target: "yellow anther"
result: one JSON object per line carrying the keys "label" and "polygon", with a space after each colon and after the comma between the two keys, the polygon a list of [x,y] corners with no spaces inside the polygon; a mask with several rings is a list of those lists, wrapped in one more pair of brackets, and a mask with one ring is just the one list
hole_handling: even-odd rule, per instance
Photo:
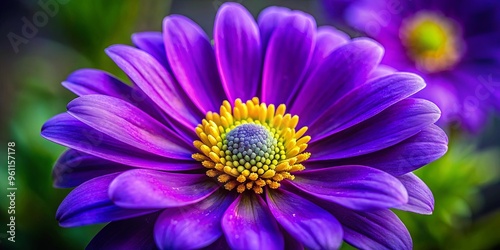
{"label": "yellow anther", "polygon": [[242,171],[242,175],[245,175],[243,176],[248,177],[250,175],[250,171],[246,169]]}
{"label": "yellow anther", "polygon": [[290,166],[288,162],[286,161],[285,161],[281,163],[276,166],[275,171],[279,172],[284,171],[288,171],[290,168]]}
{"label": "yellow anther", "polygon": [[246,181],[246,177],[243,175],[239,175],[236,180],[241,183],[242,183]]}
{"label": "yellow anther", "polygon": [[259,103],[259,98],[258,97],[254,97],[253,96],[252,101],[255,105],[258,105]]}
{"label": "yellow anther", "polygon": [[258,174],[254,173],[251,173],[248,177],[249,179],[253,181],[257,180],[258,176],[259,178]]}
{"label": "yellow anther", "polygon": [[266,121],[267,113],[267,106],[263,103],[261,103],[259,113],[259,120],[262,124],[263,123]]}
{"label": "yellow anther", "polygon": [[210,148],[206,145],[202,145],[200,148],[201,151],[207,156],[209,156],[210,152],[211,152]]}
{"label": "yellow anther", "polygon": [[206,173],[206,175],[210,177],[214,177],[218,175],[220,172],[212,169],[210,171],[209,169]]}
{"label": "yellow anther", "polygon": [[219,157],[216,153],[212,152],[209,152],[209,155],[210,159],[214,161],[215,162],[219,162],[220,158]]}
{"label": "yellow anther", "polygon": [[307,152],[305,153],[304,153],[297,155],[297,163],[299,163],[305,161],[310,158],[311,154]]}
{"label": "yellow anther", "polygon": [[307,143],[311,140],[311,137],[309,136],[305,136],[301,138],[297,141],[297,145],[301,145]]}
{"label": "yellow anther", "polygon": [[272,121],[274,117],[275,111],[275,106],[272,104],[270,104],[267,109],[268,109],[267,114],[267,118],[266,118],[268,121]]}
{"label": "yellow anther", "polygon": [[290,171],[291,172],[297,171],[301,171],[305,169],[305,167],[301,164],[295,164],[297,165],[293,165]]}
{"label": "yellow anther", "polygon": [[219,182],[224,183],[230,180],[231,178],[231,176],[226,174],[222,174],[217,177],[219,178],[217,178]]}
{"label": "yellow anther", "polygon": [[220,171],[223,171],[224,167],[224,165],[219,163],[218,162],[215,166],[215,170],[216,169]]}
{"label": "yellow anther", "polygon": [[303,136],[308,129],[308,128],[309,127],[305,126],[303,127],[295,133],[295,138],[299,138]]}
{"label": "yellow anther", "polygon": [[259,179],[255,181],[255,184],[258,186],[262,187],[266,185],[266,182],[264,180],[260,179]]}
{"label": "yellow anther", "polygon": [[263,178],[267,178],[265,179],[269,178],[272,178],[275,174],[276,172],[273,170],[268,170],[263,174],[260,176]]}
{"label": "yellow anther", "polygon": [[194,160],[202,162],[203,161],[207,160],[209,159],[205,156],[199,153],[196,153],[192,155],[192,157]]}
{"label": "yellow anther", "polygon": [[274,181],[272,182],[269,184],[268,184],[270,188],[275,189],[279,188],[280,186],[280,184],[278,182]]}
{"label": "yellow anther", "polygon": [[229,191],[233,189],[238,185],[240,184],[236,181],[231,181],[227,183],[223,186],[228,190],[229,190]]}
{"label": "yellow anther", "polygon": [[300,151],[300,148],[299,147],[295,147],[293,148],[289,151],[287,152],[286,156],[289,157],[293,157],[297,155]]}
{"label": "yellow anther", "polygon": [[274,179],[272,180],[278,181],[278,182],[283,180],[284,179],[283,175],[282,175],[278,173],[279,174],[277,174],[271,178]]}
{"label": "yellow anther", "polygon": [[245,190],[245,185],[244,184],[240,184],[239,186],[238,184],[237,191],[239,193],[243,193]]}
{"label": "yellow anther", "polygon": [[213,161],[205,160],[206,161],[202,161],[202,165],[207,168],[213,168],[215,167],[215,163]]}
{"label": "yellow anther", "polygon": [[253,189],[253,191],[257,194],[262,194],[263,192],[263,191],[262,187],[258,186],[254,186]]}
{"label": "yellow anther", "polygon": [[284,104],[280,104],[277,109],[276,111],[276,115],[281,115],[281,116],[285,115],[286,110],[286,106]]}

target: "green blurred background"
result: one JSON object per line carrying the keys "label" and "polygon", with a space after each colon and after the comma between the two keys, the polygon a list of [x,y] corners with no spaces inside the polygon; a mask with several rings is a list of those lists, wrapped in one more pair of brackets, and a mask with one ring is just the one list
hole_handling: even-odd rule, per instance
{"label": "green blurred background", "polygon": [[[56,3],[47,13],[37,0],[3,1],[1,12],[0,71],[2,77],[0,97],[1,140],[3,151],[0,161],[6,163],[8,141],[16,142],[16,184],[17,188],[16,207],[16,243],[7,242],[7,213],[8,201],[6,197],[7,179],[7,166],[3,163],[0,178],[2,192],[0,210],[0,249],[83,249],[103,225],[99,225],[76,228],[60,228],[54,218],[58,205],[70,190],[52,188],[51,172],[53,164],[64,148],[42,139],[39,134],[42,124],[52,116],[65,111],[66,104],[76,96],[61,86],[60,82],[74,70],[87,67],[103,69],[123,79],[127,78],[102,51],[111,44],[130,44],[130,35],[135,32],[152,30],[160,31],[163,17],[171,13],[183,14],[195,20],[211,36],[216,10],[225,1],[168,1],[160,0],[144,1],[54,0],[40,1]],[[499,119],[494,119],[480,136],[465,136],[454,130],[450,138],[450,151],[444,158],[416,172],[433,190],[436,199],[435,214],[428,216],[397,212],[407,225],[413,237],[415,249],[492,249],[500,246],[500,230],[499,189],[500,155],[499,151],[500,125]],[[326,24],[320,5],[315,1],[288,1],[240,0],[255,16],[268,5],[280,5],[313,13],[319,24]],[[9,33],[22,34],[23,18],[31,19],[41,11],[46,13],[46,22],[40,18],[38,27],[32,38],[14,48],[7,37]]]}

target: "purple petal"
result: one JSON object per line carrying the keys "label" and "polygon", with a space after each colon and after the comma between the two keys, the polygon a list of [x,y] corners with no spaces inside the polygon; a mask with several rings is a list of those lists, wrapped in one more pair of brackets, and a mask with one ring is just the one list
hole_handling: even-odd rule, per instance
{"label": "purple petal", "polygon": [[295,174],[296,177],[294,181],[289,181],[290,184],[314,196],[330,202],[336,203],[355,210],[364,210],[386,208],[390,208],[401,205],[408,202],[408,195],[406,190],[399,180],[391,175],[377,169],[363,166],[340,166],[299,172]]}
{"label": "purple petal", "polygon": [[162,65],[166,68],[169,73],[173,72],[172,71],[166,57],[165,44],[164,46],[163,36],[161,32],[140,32],[132,35],[132,40],[135,46],[151,55]]}
{"label": "purple petal", "polygon": [[340,223],[329,213],[313,203],[290,192],[283,190],[269,190],[266,194],[268,207],[280,225],[292,236],[299,241],[306,247],[312,249],[338,249],[342,243],[343,232]]}
{"label": "purple petal", "polygon": [[389,173],[396,176],[402,175],[411,172],[438,159],[446,153],[448,149],[448,142],[447,137],[443,130],[435,125],[431,125],[415,135],[393,146],[386,149],[369,154],[363,155],[356,157],[331,161],[325,162],[309,162],[307,168],[317,168],[333,166],[358,164],[373,167]]}
{"label": "purple petal", "polygon": [[231,250],[231,249],[226,240],[224,237],[220,237],[220,238],[210,245],[200,249],[207,250],[215,250],[213,249],[220,250]]}
{"label": "purple petal", "polygon": [[408,211],[421,214],[426,214],[431,215],[434,209],[434,198],[432,192],[422,180],[412,173],[410,173],[397,177],[405,187],[407,189],[409,198],[407,203],[403,205],[395,208],[402,210]]}
{"label": "purple petal", "polygon": [[339,159],[357,156],[374,152],[390,147],[416,134],[435,122],[440,118],[440,111],[436,105],[427,100],[410,98],[401,101],[386,109],[377,115],[358,124],[350,128],[329,136],[319,141],[312,142],[308,150],[313,153],[311,159],[318,160]]}
{"label": "purple petal", "polygon": [[113,76],[106,72],[94,69],[81,69],[72,73],[62,84],[64,86],[79,96],[98,94],[114,97],[127,101],[150,115],[156,119],[163,122],[164,121],[169,124],[168,118],[150,98],[141,90],[135,86],[131,87],[127,85]]}
{"label": "purple petal", "polygon": [[285,244],[284,249],[289,250],[305,250],[304,246],[294,237],[290,235],[287,231],[283,230],[282,229],[282,233],[284,237]]}
{"label": "purple petal", "polygon": [[156,222],[155,231],[155,239],[158,246],[162,249],[198,249],[210,245],[222,236],[222,229],[220,223],[222,217],[224,213],[229,206],[235,199],[235,194],[220,189],[200,202],[188,206],[173,208],[168,208],[164,210]]}
{"label": "purple petal", "polygon": [[45,138],[56,143],[69,147],[82,152],[125,165],[144,168],[161,169],[163,170],[174,171],[200,169],[200,164],[194,161],[181,161],[167,158],[149,153],[121,142],[103,133],[98,131],[83,123],[67,113],[63,113],[52,118],[43,125],[41,135]]}
{"label": "purple petal", "polygon": [[265,55],[262,85],[262,98],[265,103],[278,105],[283,103],[287,104],[302,80],[310,61],[314,49],[316,24],[314,20],[311,16],[297,11],[284,18],[276,28],[270,39],[268,48]]}
{"label": "purple petal", "polygon": [[401,221],[394,213],[389,210],[380,210],[373,212],[364,212],[354,211],[338,206],[337,207],[328,209],[340,222],[342,224],[344,232],[344,240],[353,246],[360,249],[392,249],[396,250],[405,249],[412,249],[412,240],[410,235],[404,224]]}
{"label": "purple petal", "polygon": [[360,84],[365,82],[369,74],[376,66],[383,55],[383,49],[379,44],[367,39],[357,39],[337,49],[328,55],[304,83],[304,85],[297,95],[297,99],[291,109],[291,112],[300,116],[301,124],[309,124],[322,114],[349,91]]}
{"label": "purple petal", "polygon": [[290,9],[282,7],[275,6],[271,6],[261,11],[258,17],[258,22],[260,33],[262,43],[263,53],[267,49],[269,41],[272,35],[281,22],[283,20],[293,12]]}
{"label": "purple petal", "polygon": [[52,172],[55,187],[62,188],[68,188],[77,186],[89,180],[103,175],[130,170],[131,167],[99,158],[70,148],[61,155],[56,163]]}
{"label": "purple petal", "polygon": [[284,244],[283,236],[281,233],[275,220],[261,197],[253,194],[241,194],[230,206],[225,213],[222,219],[222,227],[228,243],[232,249],[284,249]]}
{"label": "purple petal", "polygon": [[362,85],[351,91],[333,104],[327,109],[326,113],[318,118],[312,118],[316,121],[309,123],[311,128],[308,134],[315,140],[319,140],[327,136],[351,127],[374,116],[398,102],[414,94],[425,87],[425,82],[417,75],[405,73],[397,73],[386,77],[380,78],[368,83]]}
{"label": "purple petal", "polygon": [[157,249],[153,236],[153,231],[154,223],[160,213],[153,213],[148,215],[138,217],[125,220],[112,222],[105,226],[91,241],[85,248],[89,250],[94,249],[136,249],[153,250]]}
{"label": "purple petal", "polygon": [[199,26],[188,18],[178,15],[169,15],[164,19],[163,26],[163,32],[167,57],[176,78],[184,90],[196,105],[200,108],[203,113],[210,111],[218,111],[220,106],[225,98],[224,92],[219,78],[215,56],[213,49],[207,36]]}
{"label": "purple petal", "polygon": [[79,96],[94,94],[101,94],[123,99],[124,98],[132,95],[133,90],[132,88],[108,73],[107,72],[95,69],[79,69],[70,74],[66,80],[67,81],[62,82],[62,85],[74,93]]}
{"label": "purple petal", "polygon": [[142,169],[128,171],[118,176],[111,184],[109,190],[109,194],[114,203],[121,207],[132,208],[157,208],[178,207],[188,205],[203,200],[217,190],[219,186],[204,174],[185,174],[164,172]]}
{"label": "purple petal", "polygon": [[61,226],[66,227],[73,227],[106,222],[134,217],[153,212],[156,210],[148,209],[127,209],[116,206],[110,199],[108,195],[108,188],[110,184],[119,174],[115,173],[95,178],[82,184],[70,192],[60,205],[56,213],[56,218]]}
{"label": "purple petal", "polygon": [[239,4],[235,3],[224,3],[218,12],[215,23],[214,38],[216,56],[223,86],[230,101],[240,98],[244,101],[249,100],[256,96],[260,80],[262,59],[262,51],[259,30],[252,15],[243,7]]}
{"label": "purple petal", "polygon": [[310,69],[311,70],[315,69],[317,65],[320,65],[323,60],[331,53],[336,49],[348,43],[350,39],[348,35],[330,26],[320,26],[317,30],[316,42],[313,55],[310,64],[311,64]]}
{"label": "purple petal", "polygon": [[397,72],[396,69],[393,68],[385,65],[380,65],[375,69],[373,70],[369,76],[369,79],[375,79],[381,77],[387,76],[393,74]]}
{"label": "purple petal", "polygon": [[151,153],[175,159],[188,160],[191,158],[192,150],[192,146],[179,137],[176,133],[134,106],[126,102],[116,98],[102,95],[88,95],[77,98],[68,104],[68,112],[79,120],[101,132],[122,142]]}
{"label": "purple petal", "polygon": [[188,97],[182,91],[174,79],[158,61],[149,54],[141,50],[129,46],[121,45],[114,45],[107,48],[106,52],[125,73],[132,79],[134,83],[164,111],[174,120],[178,122],[190,130],[197,125],[201,119],[202,113],[194,105]]}

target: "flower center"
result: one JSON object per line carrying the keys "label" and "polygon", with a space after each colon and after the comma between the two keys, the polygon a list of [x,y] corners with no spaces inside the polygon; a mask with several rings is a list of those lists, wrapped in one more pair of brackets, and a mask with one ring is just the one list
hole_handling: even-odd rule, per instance
{"label": "flower center", "polygon": [[205,119],[195,128],[199,139],[194,141],[194,145],[202,153],[196,153],[191,156],[209,170],[205,173],[210,177],[214,177],[225,186],[228,191],[236,188],[237,192],[242,193],[246,190],[252,190],[258,194],[262,194],[264,185],[277,190],[280,185],[280,181],[287,179],[294,180],[293,172],[306,169],[301,163],[310,157],[310,153],[304,152],[311,137],[302,135],[307,131],[307,126],[295,131],[298,121],[298,116],[285,115],[286,107],[282,104],[276,108],[273,104],[268,106],[260,102],[256,97],[244,103],[238,98],[232,107],[228,101],[224,101],[219,113],[208,112]]}
{"label": "flower center", "polygon": [[460,31],[457,25],[451,20],[441,15],[430,12],[420,12],[404,21],[400,30],[400,37],[404,46],[406,47],[409,57],[413,59],[420,70],[431,73],[441,71],[448,69],[457,63],[463,54],[463,43],[460,38]]}

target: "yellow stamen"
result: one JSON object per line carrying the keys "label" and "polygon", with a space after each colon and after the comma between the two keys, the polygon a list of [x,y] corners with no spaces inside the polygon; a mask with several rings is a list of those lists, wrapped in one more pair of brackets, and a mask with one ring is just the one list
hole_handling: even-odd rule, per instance
{"label": "yellow stamen", "polygon": [[236,189],[240,194],[246,190],[252,190],[260,195],[266,185],[273,189],[279,188],[281,180],[288,179],[293,180],[294,176],[289,172],[300,171],[306,168],[300,163],[310,158],[310,153],[302,153],[307,147],[307,143],[311,140],[310,136],[304,136],[307,130],[307,126],[296,130],[300,118],[286,113],[286,106],[282,104],[277,106],[260,103],[256,97],[246,102],[236,99],[233,107],[228,101],[224,101],[220,108],[219,113],[207,112],[205,119],[194,129],[199,138],[192,144],[201,152],[193,154],[192,158],[200,162],[207,169],[207,176],[215,178],[228,190]]}

